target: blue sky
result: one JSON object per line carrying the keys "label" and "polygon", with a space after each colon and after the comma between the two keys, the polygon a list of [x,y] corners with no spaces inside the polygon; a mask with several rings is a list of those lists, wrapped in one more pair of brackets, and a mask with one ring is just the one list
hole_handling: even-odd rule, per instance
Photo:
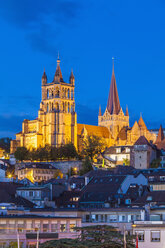
{"label": "blue sky", "polygon": [[1,91],[0,96],[0,136],[7,136],[14,137],[15,133],[21,130],[22,120],[26,118],[36,118],[41,96],[41,79],[44,67],[48,76],[48,82],[52,80],[55,72],[57,55],[59,50],[61,61],[61,68],[64,80],[68,81],[72,67],[76,80],[76,107],[79,123],[97,124],[98,109],[100,104],[103,112],[106,106],[110,84],[112,65],[112,57],[115,56],[115,72],[120,101],[123,111],[128,104],[131,126],[137,118],[138,120],[141,112],[148,128],[159,128],[160,122],[165,126],[165,113],[164,102],[165,80],[165,4],[163,0],[152,1],[132,0],[62,0],[0,0],[0,25],[1,29],[0,50],[1,65],[0,70]]}

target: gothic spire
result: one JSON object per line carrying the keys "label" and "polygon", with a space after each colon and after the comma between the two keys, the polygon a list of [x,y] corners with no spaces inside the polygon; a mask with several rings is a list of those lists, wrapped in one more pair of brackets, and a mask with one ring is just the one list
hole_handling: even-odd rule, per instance
{"label": "gothic spire", "polygon": [[42,77],[42,84],[46,84],[47,82],[47,76],[45,71],[45,67],[44,70]]}
{"label": "gothic spire", "polygon": [[125,116],[129,116],[128,107],[127,105],[126,107],[126,112]]}
{"label": "gothic spire", "polygon": [[102,116],[101,109],[101,104],[99,107],[99,116]]}
{"label": "gothic spire", "polygon": [[59,54],[58,52],[57,65],[55,74],[54,79],[55,82],[63,82],[63,79],[61,71],[60,64]]}
{"label": "gothic spire", "polygon": [[69,82],[74,85],[75,79],[73,72],[73,70],[71,70],[71,73],[69,78]]}
{"label": "gothic spire", "polygon": [[161,124],[159,130],[158,135],[156,140],[156,144],[160,142],[164,139],[164,134],[163,129]]}
{"label": "gothic spire", "polygon": [[112,72],[111,82],[110,89],[108,99],[107,105],[107,109],[110,114],[114,114],[112,113],[118,114],[120,110],[120,104],[118,94],[116,82],[114,70],[114,63],[113,61]]}

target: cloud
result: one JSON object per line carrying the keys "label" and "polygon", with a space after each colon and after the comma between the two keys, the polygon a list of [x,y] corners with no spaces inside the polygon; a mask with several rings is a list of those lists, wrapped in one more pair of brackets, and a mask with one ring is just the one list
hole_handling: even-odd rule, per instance
{"label": "cloud", "polygon": [[18,28],[22,29],[28,42],[29,42],[32,48],[41,52],[52,54],[56,51],[56,47],[60,34],[64,28],[66,28],[74,26],[79,15],[79,13],[82,9],[82,1],[70,0],[35,0],[0,0],[0,15],[7,21]]}

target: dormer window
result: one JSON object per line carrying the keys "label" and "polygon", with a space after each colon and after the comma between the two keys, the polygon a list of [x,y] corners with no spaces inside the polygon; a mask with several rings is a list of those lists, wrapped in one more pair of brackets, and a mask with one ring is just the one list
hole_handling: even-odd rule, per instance
{"label": "dormer window", "polygon": [[121,148],[116,148],[116,153],[121,153]]}
{"label": "dormer window", "polygon": [[147,201],[152,201],[152,196],[148,196],[147,199]]}

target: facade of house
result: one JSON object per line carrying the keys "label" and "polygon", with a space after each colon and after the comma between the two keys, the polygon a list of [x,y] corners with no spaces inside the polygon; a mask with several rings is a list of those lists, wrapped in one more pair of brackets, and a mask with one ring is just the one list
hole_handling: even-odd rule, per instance
{"label": "facade of house", "polygon": [[[51,240],[65,238],[78,238],[79,233],[74,231],[74,227],[81,227],[81,217],[56,217],[52,216],[26,215],[7,215],[5,216],[0,216],[0,247],[5,247],[5,245],[9,245],[13,242],[17,242],[18,238],[23,248],[29,247],[36,246],[37,240],[37,232],[39,232],[39,242],[42,243]],[[17,233],[18,230],[18,235]]]}
{"label": "facade of house", "polygon": [[34,182],[38,182],[50,180],[50,179],[54,178],[54,175],[56,171],[56,168],[49,164],[31,163],[27,164],[24,164],[19,166],[18,170],[16,171],[18,178],[18,180],[22,180],[26,178],[30,180],[30,181],[34,183]]}
{"label": "facade of house", "polygon": [[151,143],[143,136],[141,136],[135,143],[131,151],[131,156],[130,161],[131,159],[131,165],[135,167],[137,169],[148,169],[153,160],[157,158],[157,147]]}

